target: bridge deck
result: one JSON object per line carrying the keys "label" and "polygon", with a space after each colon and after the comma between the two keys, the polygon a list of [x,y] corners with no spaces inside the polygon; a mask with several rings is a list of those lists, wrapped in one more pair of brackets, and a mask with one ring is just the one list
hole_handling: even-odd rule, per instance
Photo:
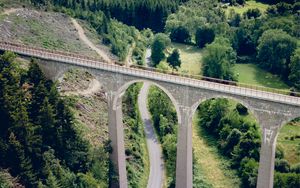
{"label": "bridge deck", "polygon": [[0,49],[6,51],[11,51],[21,55],[30,56],[43,59],[66,63],[73,65],[97,69],[134,76],[142,79],[146,79],[155,80],[188,86],[192,87],[201,88],[228,93],[255,98],[298,106],[300,106],[300,97],[296,97],[282,94],[278,94],[282,91],[276,90],[272,90],[275,92],[267,91],[263,91],[257,87],[253,86],[253,88],[222,84],[208,81],[185,77],[184,76],[167,74],[162,73],[153,71],[111,64],[101,62],[98,60],[90,58],[69,53],[62,52],[43,49],[35,48],[22,45],[9,43],[5,42],[0,42]]}

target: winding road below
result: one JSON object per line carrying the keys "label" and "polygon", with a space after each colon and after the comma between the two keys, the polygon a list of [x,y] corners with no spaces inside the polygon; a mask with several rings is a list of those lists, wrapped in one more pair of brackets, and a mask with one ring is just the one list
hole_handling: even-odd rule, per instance
{"label": "winding road below", "polygon": [[138,104],[141,117],[144,123],[144,128],[146,136],[150,163],[150,174],[149,176],[147,188],[161,188],[163,185],[164,179],[163,181],[164,173],[164,165],[161,147],[155,132],[147,106],[147,98],[150,85],[150,84],[145,82],[142,87],[138,98]]}
{"label": "winding road below", "polygon": [[[147,188],[159,188],[163,187],[164,181],[165,172],[164,169],[164,163],[161,146],[158,139],[153,126],[152,123],[150,114],[148,110],[147,103],[147,99],[150,86],[150,84],[146,82],[145,82],[142,87],[138,98],[138,104],[140,112],[141,117],[144,123],[144,128],[146,136],[148,152],[149,156],[150,164],[150,175],[149,175]],[[145,62],[146,66],[150,66],[151,60],[151,49],[147,49],[146,52],[145,58]]]}

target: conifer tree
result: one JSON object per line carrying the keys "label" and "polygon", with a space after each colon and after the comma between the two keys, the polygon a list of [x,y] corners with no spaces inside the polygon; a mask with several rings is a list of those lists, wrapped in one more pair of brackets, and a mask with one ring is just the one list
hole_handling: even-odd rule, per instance
{"label": "conifer tree", "polygon": [[21,181],[25,186],[32,186],[36,184],[36,178],[32,168],[31,161],[28,157],[26,157],[24,149],[20,142],[19,142],[14,134],[15,133],[11,133],[9,137],[9,151],[7,157],[7,161],[10,165],[14,167],[11,172],[16,175],[20,175]]}

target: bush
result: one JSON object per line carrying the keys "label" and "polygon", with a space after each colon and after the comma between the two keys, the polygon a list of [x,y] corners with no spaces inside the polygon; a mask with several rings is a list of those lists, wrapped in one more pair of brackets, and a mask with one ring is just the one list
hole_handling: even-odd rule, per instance
{"label": "bush", "polygon": [[284,157],[284,151],[281,147],[277,147],[276,149],[275,156],[276,159],[283,159]]}
{"label": "bush", "polygon": [[167,59],[167,61],[172,67],[177,69],[177,68],[181,66],[180,54],[179,53],[178,49],[174,49],[172,53]]}
{"label": "bush", "polygon": [[180,26],[174,29],[173,28],[170,35],[170,39],[174,42],[185,43],[190,43],[191,41],[191,36],[187,28],[183,27],[184,26]]}
{"label": "bush", "polygon": [[236,106],[236,109],[240,115],[247,115],[248,113],[248,109],[240,103],[239,102]]}
{"label": "bush", "polygon": [[245,158],[241,161],[241,165],[239,171],[240,171],[240,175],[242,179],[243,187],[247,187],[252,188],[256,187],[257,178],[258,168],[258,162],[251,158]]}
{"label": "bush", "polygon": [[275,170],[282,173],[288,173],[290,170],[290,165],[287,160],[283,159],[276,159],[275,164]]}
{"label": "bush", "polygon": [[296,163],[298,164],[293,165],[290,170],[291,172],[300,174],[300,163]]}
{"label": "bush", "polygon": [[249,9],[243,14],[244,18],[248,18],[249,19],[253,18],[257,18],[261,16],[261,13],[259,9],[257,8],[253,9]]}
{"label": "bush", "polygon": [[201,28],[199,28],[197,29],[195,37],[196,43],[197,46],[201,48],[205,47],[205,45],[213,42],[215,37],[215,34],[213,29],[209,27],[205,26]]}
{"label": "bush", "polygon": [[300,174],[292,173],[275,173],[274,182],[274,188],[296,188],[300,187]]}

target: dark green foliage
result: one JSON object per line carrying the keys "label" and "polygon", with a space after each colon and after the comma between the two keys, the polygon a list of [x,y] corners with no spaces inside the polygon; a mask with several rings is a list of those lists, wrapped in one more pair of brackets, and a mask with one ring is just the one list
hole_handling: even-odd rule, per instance
{"label": "dark green foliage", "polygon": [[240,115],[247,115],[248,114],[248,110],[245,106],[240,103],[239,102],[236,106],[236,109]]}
{"label": "dark green foliage", "polygon": [[[107,151],[101,153],[101,156],[95,157],[91,155],[94,151],[75,126],[73,115],[68,106],[60,97],[56,89],[55,84],[46,79],[36,63],[32,62],[29,67],[29,70],[23,70],[14,61],[14,55],[6,52],[1,58],[0,79],[0,131],[0,168],[5,169],[9,169],[9,173],[14,177],[18,177],[21,184],[27,187],[73,187],[76,181],[81,181],[77,173],[81,173],[89,177],[90,183],[95,182],[101,184],[107,185],[108,181],[107,173],[108,169],[108,156]],[[89,172],[102,171],[102,176],[95,174]],[[98,160],[102,160],[102,165],[96,165]]]}
{"label": "dark green foliage", "polygon": [[181,66],[181,63],[179,51],[178,49],[174,49],[172,53],[167,59],[167,61],[172,67],[177,69],[178,68]]}
{"label": "dark green foliage", "polygon": [[197,46],[201,48],[205,47],[206,44],[209,44],[213,42],[215,37],[215,34],[213,29],[209,27],[205,26],[201,28],[199,28],[197,29],[195,37],[196,43]]}
{"label": "dark green foliage", "polygon": [[254,187],[256,186],[258,170],[258,162],[252,158],[245,158],[241,161],[240,170],[240,174],[244,187]]}
{"label": "dark green foliage", "polygon": [[156,87],[151,87],[148,98],[149,111],[151,112],[153,122],[161,143],[162,143],[163,154],[165,159],[167,172],[167,187],[175,187],[176,158],[177,128],[177,118],[176,111],[172,104],[171,100],[168,97],[163,91]]}
{"label": "dark green foliage", "polygon": [[239,27],[240,25],[241,20],[242,22],[242,18],[240,14],[235,12],[236,11],[231,10],[233,11],[230,11],[229,16],[228,15],[229,22],[228,22],[230,26],[235,27]]}
{"label": "dark green foliage", "polygon": [[294,53],[291,58],[290,69],[289,79],[293,84],[294,87],[298,90],[300,90],[300,78],[299,80],[300,76],[300,48],[298,48]]}
{"label": "dark green foliage", "polygon": [[259,40],[259,44],[257,48],[258,53],[257,57],[260,65],[261,66],[265,69],[273,73],[280,75],[285,79],[287,79],[289,74],[289,69],[292,55],[297,46],[297,43],[295,39],[285,32],[281,30],[272,29],[264,32],[262,36],[261,36]]}
{"label": "dark green foliage", "polygon": [[290,166],[287,160],[283,159],[276,159],[275,164],[275,170],[282,173],[286,173],[290,171]]}
{"label": "dark green foliage", "polygon": [[204,55],[203,56],[203,60],[202,71],[204,76],[222,79],[229,80],[236,80],[235,76],[233,72],[233,67],[236,61],[236,54],[232,47],[231,46],[228,39],[221,37],[215,39],[213,43],[206,46]]}
{"label": "dark green foliage", "polygon": [[154,67],[156,67],[165,57],[164,51],[166,48],[170,43],[170,39],[164,34],[160,33],[155,35],[153,42],[151,46],[152,53],[151,56],[152,62]]}
{"label": "dark green foliage", "polygon": [[293,165],[290,169],[291,172],[300,174],[300,163],[296,163],[298,164]]}
{"label": "dark green foliage", "polygon": [[300,183],[300,174],[292,173],[277,173],[276,171],[274,179],[274,188],[295,188],[299,187]]}
{"label": "dark green foliage", "polygon": [[243,14],[244,18],[250,19],[257,18],[261,16],[261,13],[259,9],[257,8],[253,9],[249,9]]}
{"label": "dark green foliage", "polygon": [[182,26],[179,26],[179,27],[172,29],[170,36],[170,38],[173,42],[186,43],[190,43],[191,41],[191,34],[190,34],[188,29]]}
{"label": "dark green foliage", "polygon": [[30,0],[35,5],[45,5],[50,3],[56,6],[60,6],[72,9],[77,11],[81,11],[86,12],[90,11],[94,13],[99,11],[103,11],[107,17],[117,18],[116,19],[128,25],[132,25],[140,29],[150,28],[155,31],[162,31],[164,28],[166,17],[171,13],[175,11],[180,3],[187,0],[166,0],[162,1],[158,0],[147,0],[145,1],[135,0],[130,1],[114,0],[115,1],[107,0],[51,0],[47,1],[43,0]]}

